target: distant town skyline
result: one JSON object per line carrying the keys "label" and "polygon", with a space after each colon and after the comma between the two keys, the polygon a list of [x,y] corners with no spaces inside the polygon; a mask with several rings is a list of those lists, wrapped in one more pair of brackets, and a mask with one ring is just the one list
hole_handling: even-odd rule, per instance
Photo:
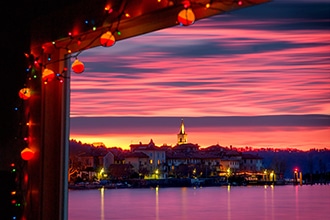
{"label": "distant town skyline", "polygon": [[[96,48],[85,51],[79,55],[79,59],[85,63],[86,71],[80,75],[71,74],[71,138],[88,142],[104,142],[108,147],[117,146],[124,148],[128,147],[130,143],[147,142],[151,139],[158,145],[165,143],[171,145],[175,144],[181,117],[187,126],[188,141],[204,147],[214,144],[239,147],[247,146],[256,147],[294,147],[305,150],[316,147],[321,148],[330,146],[330,119],[330,61],[329,54],[330,48],[327,10],[329,3],[320,4],[314,1],[275,1],[269,3],[224,14],[198,21],[191,26],[170,28],[118,42],[111,48]],[[197,122],[199,117],[230,117],[230,123],[226,125],[207,126],[201,122]],[[244,123],[239,116],[255,116],[255,122]],[[302,117],[293,119],[290,126],[286,125],[289,119],[282,115],[297,115]],[[313,125],[303,122],[309,117],[305,115],[321,115],[323,122],[317,117],[309,118]],[[277,122],[276,126],[263,118],[257,116],[271,116]],[[176,118],[168,126],[164,117]],[[193,123],[189,118],[196,119]],[[150,122],[153,126],[145,125]]]}

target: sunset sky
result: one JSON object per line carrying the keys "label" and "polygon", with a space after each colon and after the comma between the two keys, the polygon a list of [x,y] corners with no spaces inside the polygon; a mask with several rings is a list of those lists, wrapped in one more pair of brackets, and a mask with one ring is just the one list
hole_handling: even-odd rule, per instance
{"label": "sunset sky", "polygon": [[302,149],[330,147],[330,1],[312,0],[308,1],[288,0],[279,0],[268,3],[200,20],[187,27],[178,26],[117,42],[112,48],[99,47],[82,52],[78,58],[85,63],[85,72],[79,75],[72,73],[71,80],[71,115],[70,138],[80,140],[85,143],[102,142],[108,147],[116,147],[128,148],[130,143],[148,143],[152,138],[157,146],[164,144],[175,145],[181,119],[184,119],[189,142],[205,147],[215,144],[238,147],[250,146],[255,148],[264,147],[284,148],[289,147]]}

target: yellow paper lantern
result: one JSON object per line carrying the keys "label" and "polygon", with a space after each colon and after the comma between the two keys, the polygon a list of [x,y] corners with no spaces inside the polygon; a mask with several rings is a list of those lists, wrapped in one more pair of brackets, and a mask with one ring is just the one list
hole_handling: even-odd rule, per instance
{"label": "yellow paper lantern", "polygon": [[19,92],[19,97],[24,100],[26,100],[30,98],[31,94],[31,92],[29,88],[22,88]]}
{"label": "yellow paper lantern", "polygon": [[73,72],[77,73],[78,74],[83,72],[84,70],[84,64],[80,61],[77,59],[72,63],[71,69],[72,67]]}
{"label": "yellow paper lantern", "polygon": [[21,156],[23,160],[27,160],[27,161],[32,159],[34,156],[34,150],[33,152],[30,148],[26,148],[21,151]]}
{"label": "yellow paper lantern", "polygon": [[115,38],[110,31],[105,32],[107,33],[102,34],[102,36],[100,38],[100,44],[105,47],[109,47],[114,45],[115,41]]}
{"label": "yellow paper lantern", "polygon": [[193,24],[195,21],[195,16],[191,8],[186,8],[188,9],[184,9],[179,12],[177,19],[180,24],[186,26]]}

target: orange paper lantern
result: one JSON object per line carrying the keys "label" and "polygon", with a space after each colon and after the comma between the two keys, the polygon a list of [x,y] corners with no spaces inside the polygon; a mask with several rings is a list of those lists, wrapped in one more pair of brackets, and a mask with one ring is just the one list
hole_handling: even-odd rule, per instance
{"label": "orange paper lantern", "polygon": [[23,160],[27,160],[27,161],[32,159],[34,155],[34,150],[33,152],[30,148],[26,148],[21,151],[21,156]]}
{"label": "orange paper lantern", "polygon": [[42,74],[42,77],[43,81],[48,82],[52,81],[55,77],[55,74],[52,70],[45,68]]}
{"label": "orange paper lantern", "polygon": [[177,19],[180,24],[186,26],[193,24],[195,21],[195,16],[191,8],[186,8],[188,9],[184,9],[179,12],[178,17]]}
{"label": "orange paper lantern", "polygon": [[107,33],[102,34],[102,36],[100,38],[100,44],[105,47],[109,47],[113,45],[114,45],[115,41],[115,38],[110,31],[105,32]]}
{"label": "orange paper lantern", "polygon": [[30,98],[31,94],[30,89],[28,88],[22,88],[19,92],[19,97],[24,100],[26,100]]}
{"label": "orange paper lantern", "polygon": [[78,74],[83,72],[84,70],[84,65],[81,61],[80,62],[77,58],[73,63],[71,67],[73,71],[74,72]]}

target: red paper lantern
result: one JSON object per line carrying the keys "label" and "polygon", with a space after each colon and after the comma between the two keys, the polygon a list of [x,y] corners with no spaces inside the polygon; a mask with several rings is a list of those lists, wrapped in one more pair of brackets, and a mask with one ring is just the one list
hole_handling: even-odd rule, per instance
{"label": "red paper lantern", "polygon": [[42,77],[43,81],[48,82],[52,81],[55,77],[55,73],[51,70],[46,68],[46,70],[45,68],[42,74]]}
{"label": "red paper lantern", "polygon": [[24,100],[26,100],[30,98],[31,94],[31,92],[29,88],[22,88],[19,92],[19,97]]}
{"label": "red paper lantern", "polygon": [[105,32],[107,33],[102,34],[102,36],[100,38],[100,44],[105,47],[109,47],[114,45],[115,41],[115,38],[110,31]]}
{"label": "red paper lantern", "polygon": [[81,61],[80,62],[77,58],[73,63],[71,67],[73,71],[74,72],[78,74],[83,72],[84,70],[84,65]]}
{"label": "red paper lantern", "polygon": [[21,151],[21,156],[23,160],[27,160],[27,161],[32,159],[34,155],[34,150],[33,152],[30,148],[26,148]]}
{"label": "red paper lantern", "polygon": [[195,16],[191,8],[186,8],[188,9],[184,9],[179,12],[177,19],[180,24],[186,26],[193,24],[195,21]]}

